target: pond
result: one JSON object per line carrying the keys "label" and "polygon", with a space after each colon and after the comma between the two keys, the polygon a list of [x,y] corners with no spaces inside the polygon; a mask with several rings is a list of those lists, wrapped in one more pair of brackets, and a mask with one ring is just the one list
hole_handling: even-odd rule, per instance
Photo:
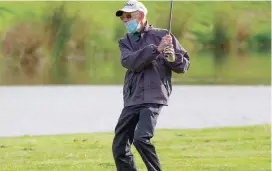
{"label": "pond", "polygon": [[[96,132],[112,132],[119,116],[123,105],[122,96],[122,86],[20,86],[2,86],[0,89],[0,117],[0,136],[36,135]],[[174,86],[168,107],[164,107],[158,121],[157,128],[198,128],[224,126],[249,125],[254,124],[271,123],[271,91],[270,86]]]}

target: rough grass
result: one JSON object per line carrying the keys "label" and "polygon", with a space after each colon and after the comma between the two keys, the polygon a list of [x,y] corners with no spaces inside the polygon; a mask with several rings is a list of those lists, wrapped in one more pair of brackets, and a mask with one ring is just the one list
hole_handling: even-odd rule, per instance
{"label": "rough grass", "polygon": [[[256,126],[194,129],[181,129],[171,130],[163,129],[157,130],[156,134],[153,140],[161,160],[163,170],[168,171],[270,171],[271,159],[270,153],[271,143],[271,125],[254,125]],[[111,151],[112,133],[91,133],[89,134],[54,135],[42,136],[28,136],[5,138],[0,138],[0,171],[72,171],[76,170],[85,171],[111,171],[115,170]],[[137,164],[141,171],[146,170],[138,154],[133,147],[134,152]]]}

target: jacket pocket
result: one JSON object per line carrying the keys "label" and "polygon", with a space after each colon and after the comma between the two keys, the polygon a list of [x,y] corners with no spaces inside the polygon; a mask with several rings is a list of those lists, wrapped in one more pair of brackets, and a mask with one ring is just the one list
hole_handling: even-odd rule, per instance
{"label": "jacket pocket", "polygon": [[167,91],[168,97],[170,95],[172,91],[172,87],[170,81],[167,79],[163,79],[163,83]]}
{"label": "jacket pocket", "polygon": [[135,78],[134,74],[132,75],[127,79],[126,80],[125,84],[124,85],[123,92],[125,100],[126,99],[130,98],[132,94],[135,90],[136,83],[133,82],[135,82]]}
{"label": "jacket pocket", "polygon": [[124,100],[128,98],[129,96],[129,84],[127,83],[125,83],[123,87],[123,96]]}

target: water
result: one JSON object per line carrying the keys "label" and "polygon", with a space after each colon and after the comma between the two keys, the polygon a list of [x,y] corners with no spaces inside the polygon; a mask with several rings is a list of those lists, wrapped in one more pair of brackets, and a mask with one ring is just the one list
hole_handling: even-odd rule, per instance
{"label": "water", "polygon": [[[90,132],[113,131],[115,125],[123,105],[122,96],[122,86],[60,86],[52,87],[48,86],[44,87],[16,87],[0,87],[0,136],[34,135]],[[271,123],[270,115],[271,113],[271,95],[270,86],[174,86],[168,107],[163,108],[162,112],[159,118],[157,128],[197,128],[223,126],[247,125],[254,124]]]}

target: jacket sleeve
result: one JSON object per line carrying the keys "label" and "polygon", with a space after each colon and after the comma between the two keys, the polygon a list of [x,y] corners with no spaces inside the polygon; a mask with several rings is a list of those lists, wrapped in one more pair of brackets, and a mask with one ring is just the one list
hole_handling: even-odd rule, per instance
{"label": "jacket sleeve", "polygon": [[186,73],[190,66],[190,60],[189,56],[187,52],[180,44],[174,35],[171,34],[172,38],[173,45],[175,53],[175,58],[176,58],[174,62],[170,62],[166,60],[167,65],[171,68],[170,69],[176,73]]}
{"label": "jacket sleeve", "polygon": [[156,59],[159,54],[157,51],[157,46],[153,45],[155,44],[150,44],[141,49],[134,51],[130,50],[125,44],[120,41],[118,41],[121,54],[121,63],[123,67],[129,70],[134,71],[139,71],[147,64]]}

